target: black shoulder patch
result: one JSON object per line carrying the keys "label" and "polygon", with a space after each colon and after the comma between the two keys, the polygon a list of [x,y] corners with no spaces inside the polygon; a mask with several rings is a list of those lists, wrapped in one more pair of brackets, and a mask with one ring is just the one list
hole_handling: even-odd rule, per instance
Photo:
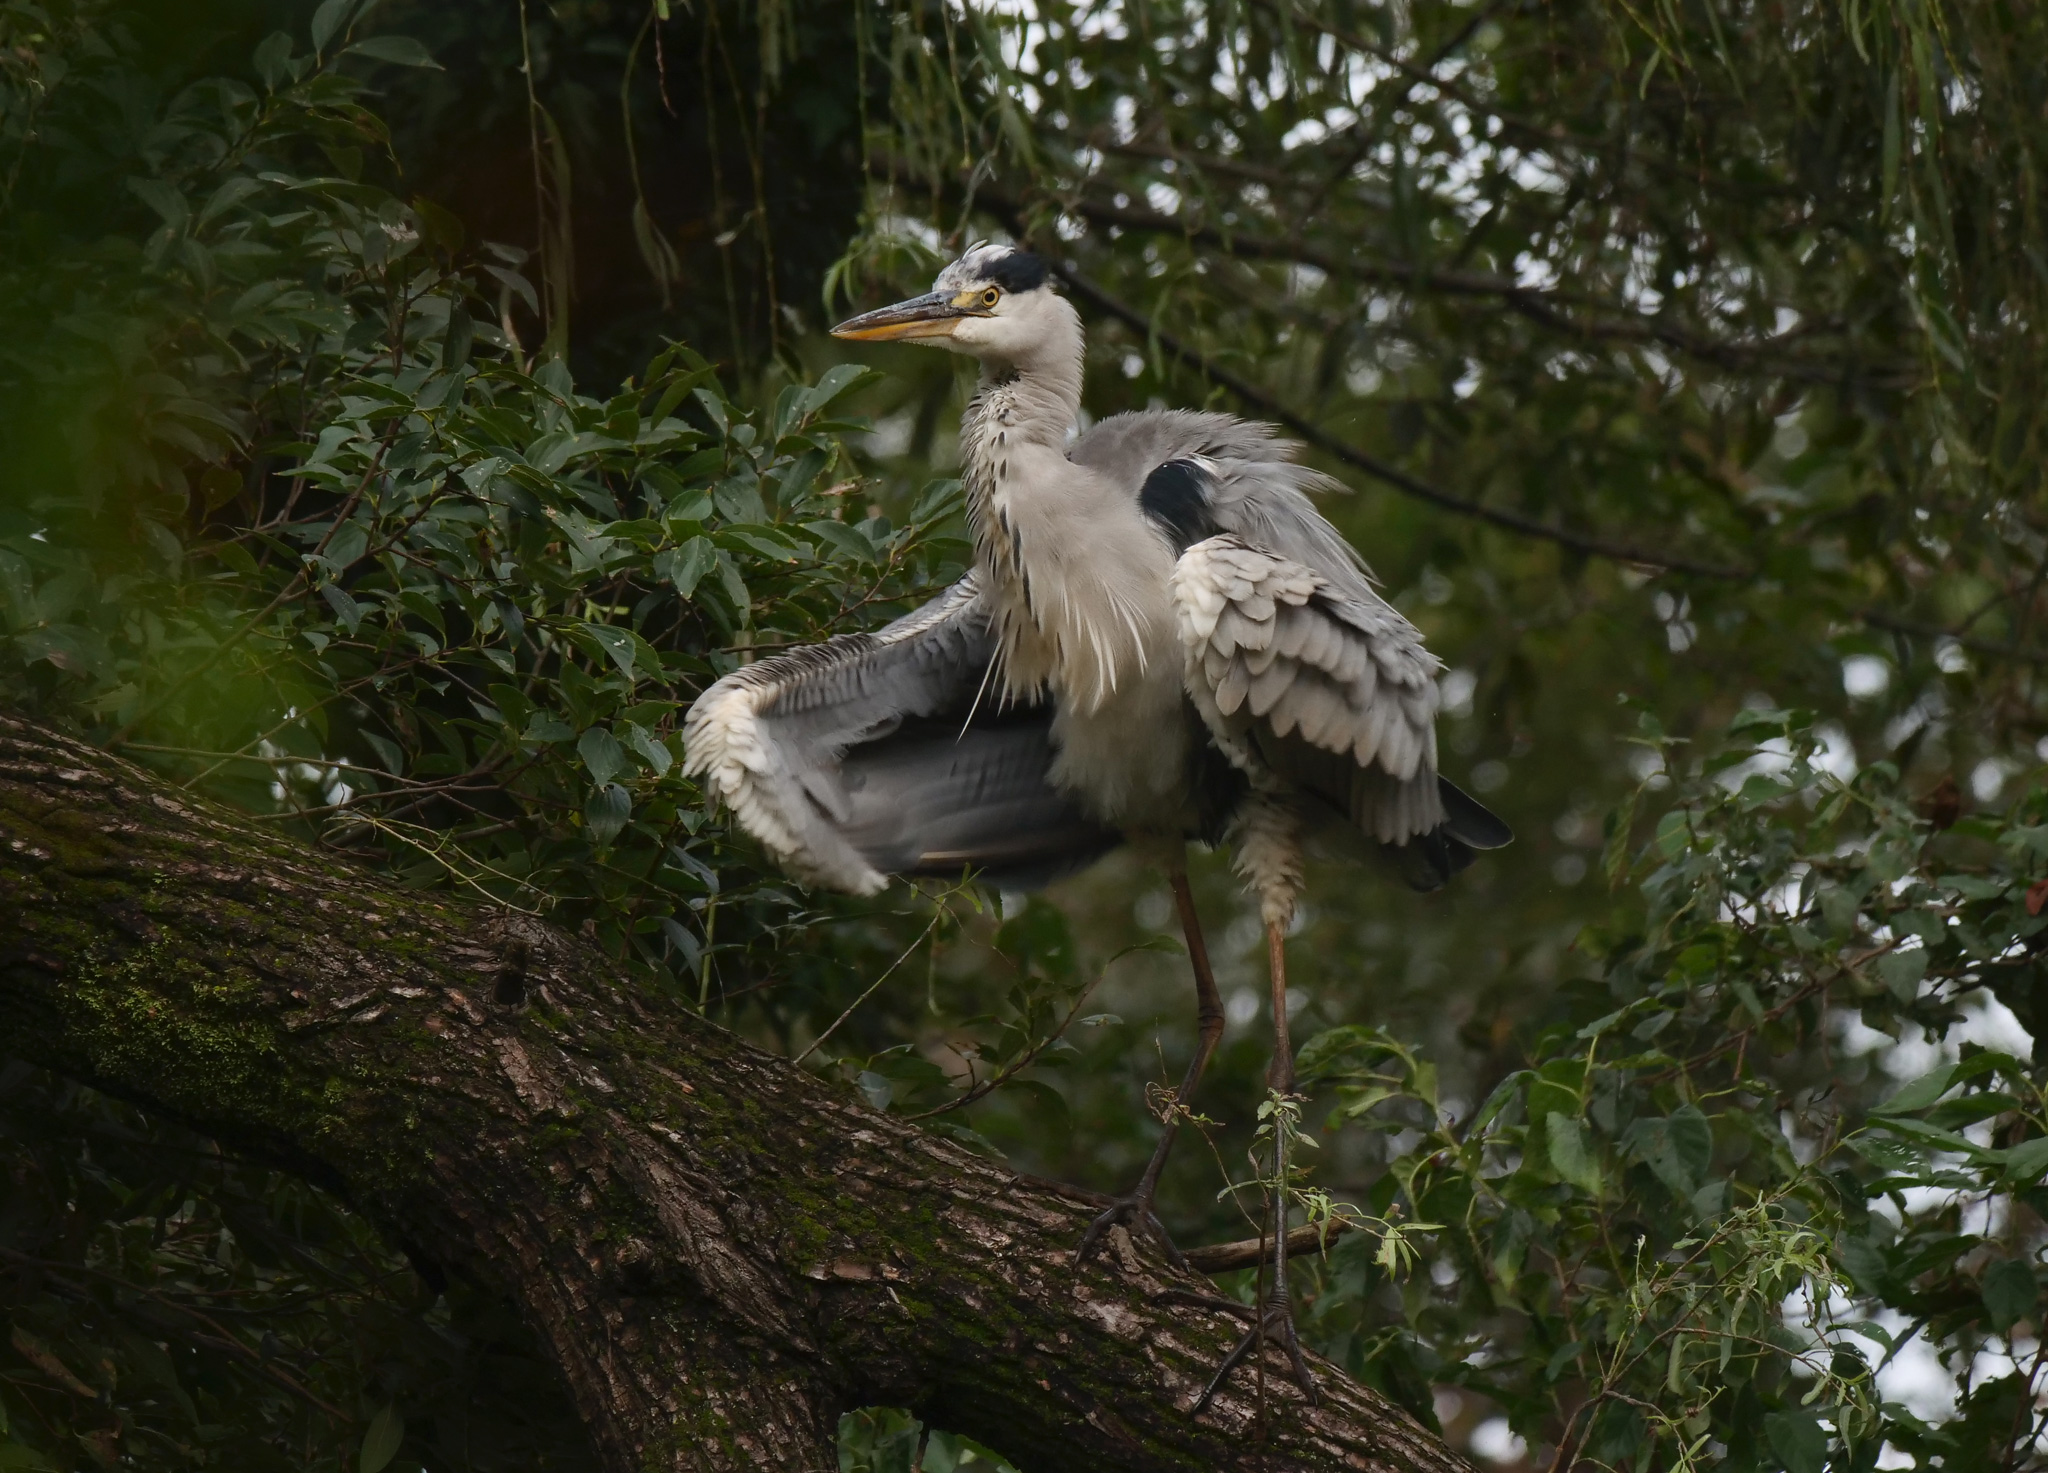
{"label": "black shoulder patch", "polygon": [[1040,257],[1028,251],[1012,250],[989,264],[981,273],[984,279],[1011,294],[1035,290],[1045,285],[1049,277],[1049,269]]}
{"label": "black shoulder patch", "polygon": [[1180,458],[1162,463],[1150,472],[1139,493],[1141,509],[1168,535],[1177,555],[1193,544],[1215,534],[1217,529],[1209,510],[1209,476],[1196,463]]}

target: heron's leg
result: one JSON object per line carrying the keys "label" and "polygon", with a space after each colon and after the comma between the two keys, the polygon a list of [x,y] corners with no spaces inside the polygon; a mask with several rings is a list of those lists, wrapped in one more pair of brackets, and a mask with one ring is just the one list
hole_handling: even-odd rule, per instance
{"label": "heron's leg", "polygon": [[1180,1123],[1180,1112],[1188,1107],[1225,1028],[1225,1015],[1211,969],[1197,911],[1184,869],[1176,867],[1170,874],[1170,882],[1183,929],[1196,988],[1198,1033],[1197,1047],[1173,1100],[1173,1111],[1134,1192],[1117,1200],[1091,1223],[1077,1250],[1075,1264],[1082,1265],[1101,1244],[1111,1227],[1119,1223],[1134,1225],[1153,1236],[1175,1267],[1186,1268],[1186,1262],[1153,1210],[1156,1186],[1172,1148]]}
{"label": "heron's leg", "polygon": [[[1287,1352],[1296,1380],[1312,1406],[1318,1404],[1318,1392],[1301,1350],[1293,1318],[1287,1272],[1286,1224],[1289,1201],[1288,1153],[1289,1137],[1285,1122],[1274,1118],[1274,1174],[1269,1210],[1269,1232],[1273,1250],[1267,1296],[1253,1324],[1220,1365],[1190,1414],[1199,1416],[1234,1368],[1269,1343]],[[1267,930],[1275,1047],[1267,1078],[1271,1093],[1282,1100],[1293,1095],[1296,1081],[1286,1002],[1284,950],[1285,922],[1268,916]]]}

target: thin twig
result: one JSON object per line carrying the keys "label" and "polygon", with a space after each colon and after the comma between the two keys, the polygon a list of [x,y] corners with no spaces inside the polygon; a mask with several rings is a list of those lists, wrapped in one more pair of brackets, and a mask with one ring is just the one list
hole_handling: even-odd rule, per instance
{"label": "thin twig", "polygon": [[[1262,1237],[1227,1243],[1187,1248],[1183,1254],[1190,1267],[1207,1274],[1215,1274],[1259,1265],[1268,1255],[1269,1242]],[[1340,1216],[1323,1223],[1308,1223],[1290,1230],[1285,1244],[1288,1257],[1322,1253],[1339,1237],[1362,1226],[1356,1219]]]}
{"label": "thin twig", "polygon": [[952,1100],[934,1108],[905,1118],[912,1121],[920,1121],[964,1107],[979,1100],[1032,1064],[1040,1054],[1063,1036],[1083,1006],[1105,977],[1110,966],[1123,955],[1140,948],[1131,948],[1110,959],[1075,1000],[1056,1029],[1031,1047],[1027,1052],[985,1081],[980,1082]]}
{"label": "thin twig", "polygon": [[909,957],[933,932],[944,917],[944,911],[938,911],[924,930],[870,986],[794,1061],[800,1065],[821,1047],[851,1016]]}

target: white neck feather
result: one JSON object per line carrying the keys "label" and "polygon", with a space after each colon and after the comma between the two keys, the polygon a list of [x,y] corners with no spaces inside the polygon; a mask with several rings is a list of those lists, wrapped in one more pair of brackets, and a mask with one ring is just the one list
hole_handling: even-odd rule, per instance
{"label": "white neck feather", "polygon": [[[1066,300],[1048,294],[1030,349],[983,361],[981,384],[962,425],[963,468],[980,569],[998,634],[1001,685],[1011,696],[1027,696],[1049,687],[1080,709],[1097,709],[1152,664],[1170,620],[1162,621],[1142,591],[1154,581],[1162,594],[1171,559],[1147,532],[1134,500],[1064,455],[1080,406],[1084,340],[1078,315]],[[1150,580],[1143,563],[1161,561]]]}
{"label": "white neck feather", "polygon": [[1012,444],[1022,437],[1064,448],[1067,435],[1077,421],[1082,391],[1085,338],[1079,315],[1066,299],[1049,293],[1034,307],[1033,336],[1029,346],[1001,356],[991,355],[982,360],[978,399],[1000,390],[1011,416]]}

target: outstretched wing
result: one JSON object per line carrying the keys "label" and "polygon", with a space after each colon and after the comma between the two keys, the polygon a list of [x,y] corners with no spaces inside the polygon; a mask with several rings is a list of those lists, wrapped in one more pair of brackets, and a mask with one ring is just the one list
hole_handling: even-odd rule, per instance
{"label": "outstretched wing", "polygon": [[999,883],[1031,884],[1088,861],[1117,842],[1050,785],[1050,712],[1041,708],[996,709],[993,694],[980,700],[995,647],[972,573],[925,606],[873,634],[846,635],[747,665],[718,681],[694,703],[685,721],[685,772],[703,777],[744,828],[798,878],[864,895],[883,889],[890,875],[955,874],[973,867]]}
{"label": "outstretched wing", "polygon": [[1412,883],[1430,889],[1470,862],[1472,849],[1498,847],[1512,837],[1503,823],[1437,775],[1435,731],[1440,663],[1423,646],[1418,631],[1366,586],[1340,587],[1320,571],[1227,533],[1191,544],[1176,563],[1172,584],[1184,654],[1187,693],[1226,752],[1249,771],[1268,771],[1341,813],[1364,834],[1395,849]]}

